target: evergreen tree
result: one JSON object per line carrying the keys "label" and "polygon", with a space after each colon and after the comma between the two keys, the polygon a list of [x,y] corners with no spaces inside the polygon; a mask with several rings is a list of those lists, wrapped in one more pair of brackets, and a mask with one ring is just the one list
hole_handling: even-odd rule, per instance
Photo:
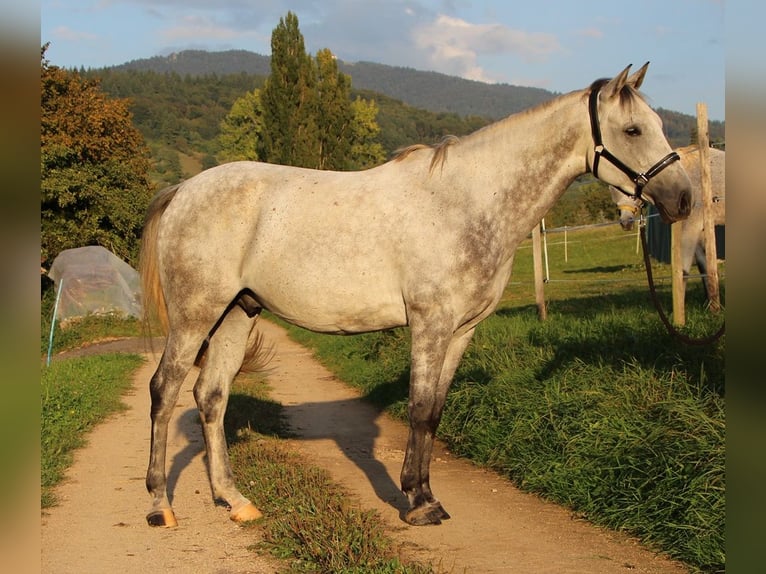
{"label": "evergreen tree", "polygon": [[110,99],[101,91],[98,81],[86,81],[76,72],[50,65],[45,58],[46,44],[41,50],[41,258],[48,266],[58,253],[65,249],[90,245],[101,245],[135,265],[143,219],[151,194],[148,178],[148,152],[142,137],[133,125],[127,102],[119,99]]}
{"label": "evergreen tree", "polygon": [[316,120],[316,103],[313,67],[311,57],[306,53],[303,37],[298,28],[298,17],[290,11],[285,18],[280,18],[279,24],[273,31],[271,41],[272,54],[271,61],[271,73],[261,93],[261,100],[263,108],[264,142],[263,159],[268,162],[305,167],[319,167],[318,136]]}
{"label": "evergreen tree", "polygon": [[316,90],[317,114],[316,121],[318,128],[318,151],[319,163],[316,168],[342,170],[350,167],[350,159],[353,113],[351,108],[350,95],[351,80],[349,76],[340,72],[335,57],[328,48],[318,51],[316,58]]}

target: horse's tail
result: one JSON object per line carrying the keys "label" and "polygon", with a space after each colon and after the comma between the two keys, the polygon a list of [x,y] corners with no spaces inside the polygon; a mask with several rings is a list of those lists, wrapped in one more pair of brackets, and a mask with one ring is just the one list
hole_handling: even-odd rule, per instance
{"label": "horse's tail", "polygon": [[[238,372],[245,373],[261,373],[266,371],[269,364],[275,354],[274,346],[270,344],[266,345],[263,333],[256,328],[257,324],[257,317],[255,322],[254,322],[248,337],[242,363]],[[208,337],[203,343],[198,353],[194,365],[202,369],[206,362],[207,352],[208,346],[210,341]]]}
{"label": "horse's tail", "polygon": [[276,352],[273,345],[265,345],[264,337],[263,333],[255,328],[256,322],[253,327],[249,335],[244,359],[239,371],[249,373],[264,372]]}
{"label": "horse's tail", "polygon": [[160,190],[152,200],[147,210],[141,239],[139,269],[141,280],[143,303],[143,315],[144,325],[147,330],[153,319],[158,322],[164,334],[168,333],[168,319],[166,303],[160,282],[158,264],[157,239],[159,228],[160,218],[180,187],[180,183]]}

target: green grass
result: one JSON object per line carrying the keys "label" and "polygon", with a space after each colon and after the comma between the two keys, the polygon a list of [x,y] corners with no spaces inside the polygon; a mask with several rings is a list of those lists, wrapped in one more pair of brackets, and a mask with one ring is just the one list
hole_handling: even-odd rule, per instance
{"label": "green grass", "polygon": [[[635,253],[635,236],[629,241],[617,228],[603,228],[570,235],[569,261],[564,261],[562,245],[549,244],[551,282],[545,285],[549,320],[539,322],[534,297],[531,251],[526,243],[518,253],[513,278],[496,313],[480,325],[456,375],[438,434],[454,452],[500,472],[522,487],[565,505],[597,524],[629,532],[700,572],[724,571],[725,461],[725,338],[707,347],[688,346],[668,335],[651,305],[640,255]],[[329,368],[397,416],[406,417],[407,383],[409,377],[407,329],[349,337],[322,336],[290,327],[291,337],[311,347]],[[700,279],[690,280],[685,333],[697,337],[714,332],[723,318],[706,313]],[[670,312],[669,266],[654,264],[663,303]]]}
{"label": "green grass", "polygon": [[108,415],[124,408],[121,397],[130,384],[130,375],[144,360],[138,355],[112,354],[83,358],[75,358],[51,362],[50,367],[41,367],[41,504],[44,509],[56,504],[53,488],[63,477],[65,471],[71,464],[74,450],[86,444],[86,434],[99,422],[105,419]]}

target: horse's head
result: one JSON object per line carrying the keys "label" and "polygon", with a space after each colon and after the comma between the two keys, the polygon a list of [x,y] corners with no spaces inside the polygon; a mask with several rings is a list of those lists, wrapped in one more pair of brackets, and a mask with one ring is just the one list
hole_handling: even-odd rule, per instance
{"label": "horse's head", "polygon": [[661,120],[638,93],[649,63],[633,74],[629,75],[630,65],[613,79],[595,81],[589,93],[589,109],[594,147],[588,158],[589,166],[594,175],[601,180],[638,200],[645,199],[656,206],[663,220],[671,222],[683,219],[689,215],[691,206],[691,182],[680,163],[678,154],[673,151],[663,133]]}
{"label": "horse's head", "polygon": [[643,202],[640,200],[625,194],[620,190],[610,185],[609,188],[612,198],[619,211],[619,222],[623,230],[628,231],[633,229],[634,223],[643,206]]}

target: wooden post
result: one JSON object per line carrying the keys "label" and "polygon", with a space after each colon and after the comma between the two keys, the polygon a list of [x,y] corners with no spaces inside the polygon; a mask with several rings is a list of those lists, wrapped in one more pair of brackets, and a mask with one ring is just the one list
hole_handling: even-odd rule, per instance
{"label": "wooden post", "polygon": [[548,282],[550,278],[549,271],[548,253],[547,240],[547,236],[544,217],[540,222],[540,227],[542,235],[543,249],[544,271],[544,282]]}
{"label": "wooden post", "polygon": [[710,162],[708,117],[706,104],[698,102],[697,107],[698,141],[699,149],[703,218],[703,236],[706,254],[707,276],[706,280],[709,308],[712,313],[717,313],[721,310],[720,303],[719,281],[717,262],[717,252],[715,238],[715,230],[713,217],[712,180]]}
{"label": "wooden post", "polygon": [[672,317],[673,323],[677,326],[685,326],[685,287],[683,274],[682,249],[682,231],[683,221],[679,221],[671,224],[671,275],[672,297]]}
{"label": "wooden post", "polygon": [[532,233],[533,260],[534,274],[535,294],[539,319],[543,322],[547,317],[547,312],[545,304],[542,257],[541,236],[541,227],[539,223],[533,228]]}

